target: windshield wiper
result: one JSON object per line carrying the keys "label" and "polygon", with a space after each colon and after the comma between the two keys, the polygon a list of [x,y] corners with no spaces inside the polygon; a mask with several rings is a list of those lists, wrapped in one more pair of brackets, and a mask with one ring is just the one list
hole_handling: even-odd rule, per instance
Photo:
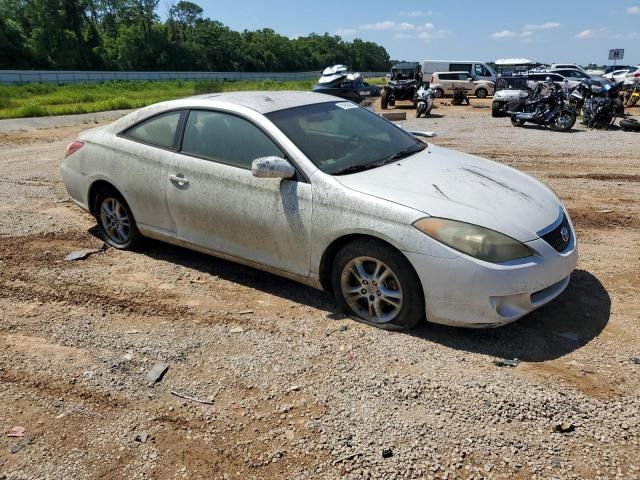
{"label": "windshield wiper", "polygon": [[395,154],[382,160],[382,162],[387,163],[405,158],[423,150],[427,147],[424,143],[423,145],[418,145],[406,148]]}
{"label": "windshield wiper", "polygon": [[333,175],[339,175],[358,172],[374,168],[382,165],[378,162],[370,163],[353,165],[336,171],[331,173]]}
{"label": "windshield wiper", "polygon": [[390,156],[374,162],[354,165],[332,172],[333,175],[337,175],[353,173],[379,167],[407,157],[423,150],[426,148],[426,144],[417,144],[402,150]]}

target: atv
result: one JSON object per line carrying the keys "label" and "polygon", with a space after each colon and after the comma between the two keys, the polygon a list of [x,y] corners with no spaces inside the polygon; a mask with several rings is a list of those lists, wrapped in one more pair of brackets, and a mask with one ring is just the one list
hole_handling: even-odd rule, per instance
{"label": "atv", "polygon": [[407,62],[394,65],[391,70],[391,78],[383,88],[381,95],[381,107],[384,111],[390,106],[394,106],[396,101],[411,101],[415,108],[416,102],[416,94],[422,83],[422,79],[421,64],[416,62]]}

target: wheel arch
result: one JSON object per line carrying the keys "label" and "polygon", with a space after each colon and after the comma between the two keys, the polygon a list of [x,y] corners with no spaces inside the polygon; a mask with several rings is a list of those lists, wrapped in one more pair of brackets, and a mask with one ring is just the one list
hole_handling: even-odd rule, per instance
{"label": "wheel arch", "polygon": [[87,198],[87,206],[89,211],[93,216],[97,216],[96,203],[96,198],[99,192],[103,190],[109,189],[114,191],[120,195],[128,202],[122,191],[112,184],[111,182],[104,179],[95,179],[91,184],[88,191]]}
{"label": "wheel arch", "polygon": [[[385,239],[375,235],[366,233],[349,233],[341,236],[335,239],[325,248],[320,261],[318,273],[320,283],[324,290],[330,292],[332,291],[331,272],[333,263],[336,256],[340,249],[346,245],[357,240],[370,239],[383,244],[403,256],[411,268],[416,273],[416,277],[419,278],[415,269],[409,260],[400,249]],[[422,291],[422,284],[420,288]]]}

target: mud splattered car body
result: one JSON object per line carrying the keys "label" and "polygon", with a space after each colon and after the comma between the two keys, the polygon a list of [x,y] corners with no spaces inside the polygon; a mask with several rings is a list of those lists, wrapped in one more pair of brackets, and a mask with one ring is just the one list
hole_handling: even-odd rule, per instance
{"label": "mud splattered car body", "polygon": [[495,326],[511,322],[555,298],[566,288],[577,258],[576,240],[568,214],[552,190],[523,173],[491,161],[427,144],[364,108],[334,97],[304,92],[245,92],[202,96],[161,103],[137,111],[109,125],[83,133],[62,164],[62,177],[73,201],[94,215],[111,245],[126,249],[135,235],[155,238],[279,274],[315,287],[333,290],[339,304],[354,317],[377,325],[411,327],[424,320],[453,325],[478,327]]}

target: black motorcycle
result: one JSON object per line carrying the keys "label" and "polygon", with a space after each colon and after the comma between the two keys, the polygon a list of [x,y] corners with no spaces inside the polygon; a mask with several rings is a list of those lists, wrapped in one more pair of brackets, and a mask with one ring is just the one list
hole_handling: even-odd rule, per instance
{"label": "black motorcycle", "polygon": [[589,128],[605,129],[610,127],[613,123],[616,117],[624,117],[624,105],[623,100],[620,94],[623,85],[623,81],[615,85],[609,84],[604,85],[601,90],[596,92],[590,91],[583,91],[585,97],[582,107],[582,123]]}
{"label": "black motorcycle", "polygon": [[[568,102],[566,93],[552,81],[540,82],[535,87],[532,100],[528,100],[522,103],[520,107],[521,111],[508,111],[507,113],[511,115],[511,122],[513,126],[522,127],[526,122],[544,126],[548,126],[555,131],[568,131],[573,127],[576,121],[576,111]],[[541,93],[545,86],[548,90],[547,95],[542,96]]]}

